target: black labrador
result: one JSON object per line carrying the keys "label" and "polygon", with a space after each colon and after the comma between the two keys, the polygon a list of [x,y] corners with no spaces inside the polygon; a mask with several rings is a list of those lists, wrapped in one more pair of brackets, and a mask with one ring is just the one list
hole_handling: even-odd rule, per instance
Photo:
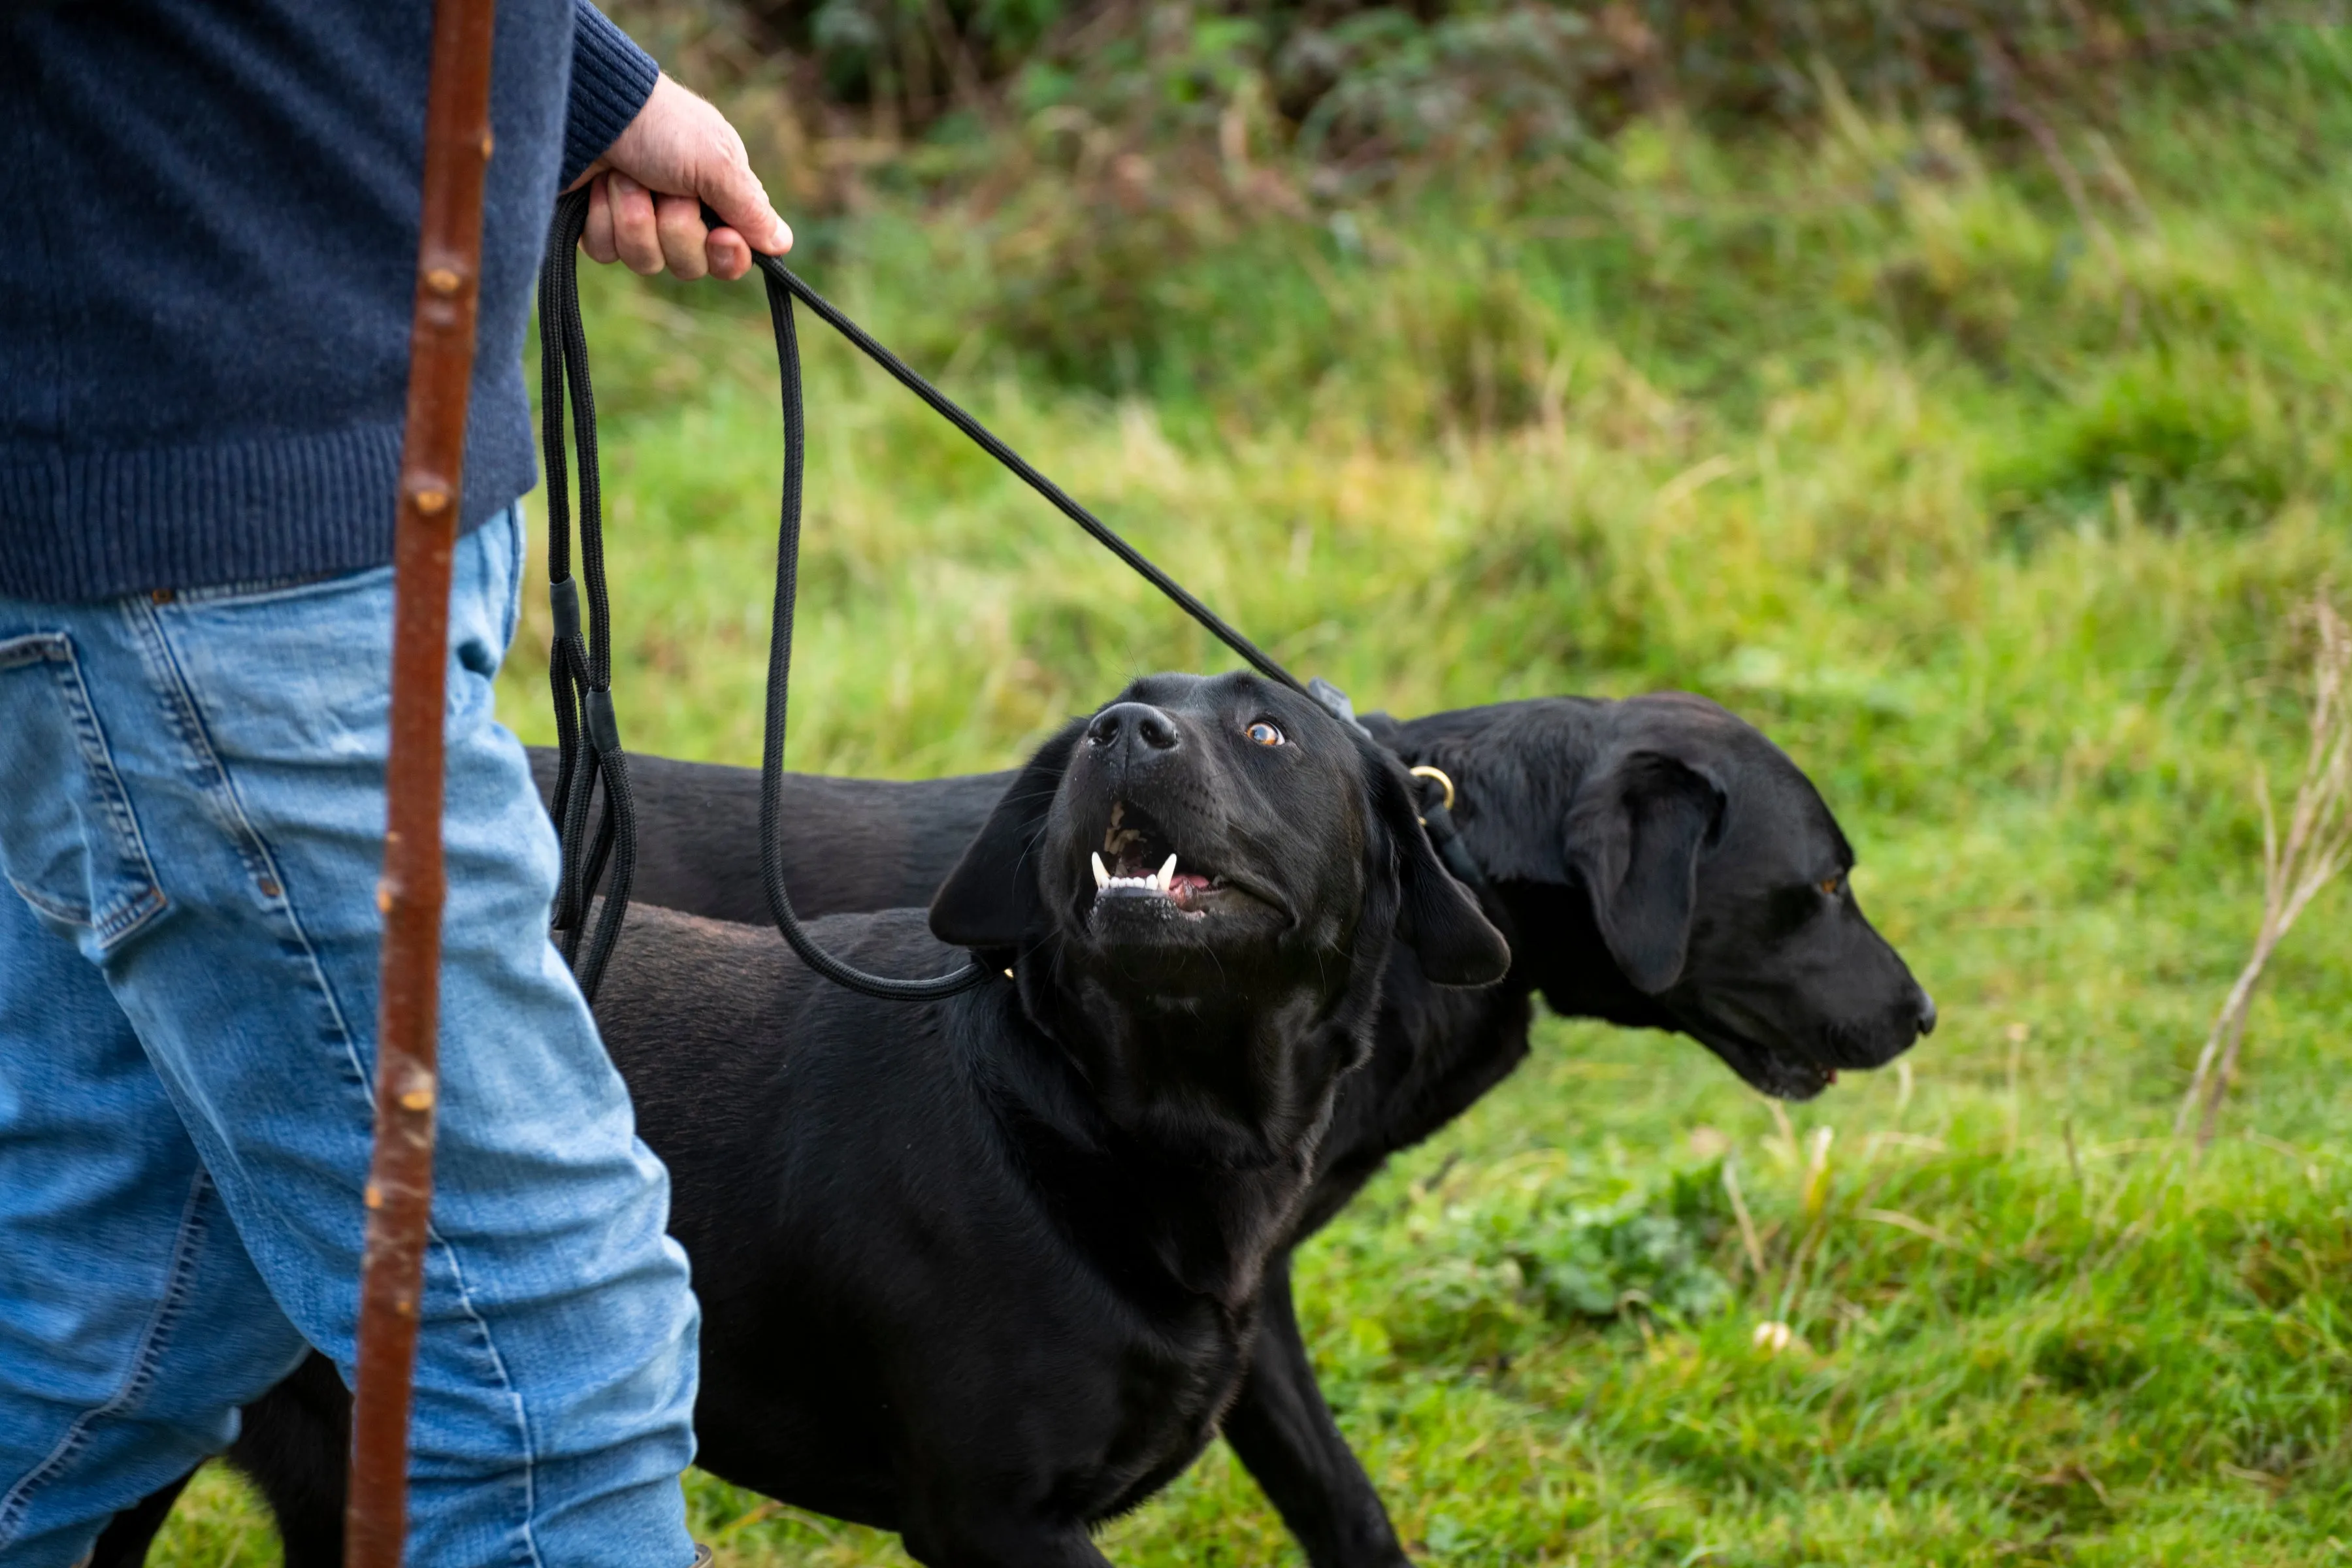
{"label": "black labrador", "polygon": [[[1392,963],[1371,1062],[1344,1083],[1293,1245],[1329,1220],[1392,1153],[1433,1133],[1525,1058],[1534,993],[1559,1013],[1695,1035],[1766,1093],[1805,1099],[1843,1068],[1882,1064],[1935,1026],[1934,1006],[1856,905],[1844,879],[1854,858],[1834,819],[1806,776],[1760,732],[1705,699],[1664,693],[1621,701],[1559,698],[1479,707],[1401,722],[1373,714],[1366,724],[1407,763],[1442,768],[1459,792],[1454,816],[1488,884],[1486,910],[1512,938],[1514,967],[1502,985],[1471,994],[1433,989],[1404,954]],[[1322,1401],[1291,1309],[1287,1249],[1268,1268],[1252,1370],[1223,1428],[1318,1567],[1404,1561],[1383,1509]],[[812,914],[923,900],[1015,776],[999,773],[912,784],[795,776],[788,782],[786,864],[797,907]],[[636,885],[640,900],[737,921],[768,920],[755,860],[759,779],[751,770],[644,758],[633,760],[645,849]],[[317,1357],[252,1408],[232,1458],[262,1486],[288,1538],[289,1568],[327,1568],[340,1551],[340,1455],[348,1400],[330,1363]],[[137,1564],[176,1487],[121,1516],[95,1568]],[[533,753],[542,790],[552,786],[553,755]]]}

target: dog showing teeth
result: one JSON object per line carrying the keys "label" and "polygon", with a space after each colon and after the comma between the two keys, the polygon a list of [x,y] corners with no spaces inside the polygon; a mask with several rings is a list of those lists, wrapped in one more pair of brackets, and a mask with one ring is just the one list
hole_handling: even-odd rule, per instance
{"label": "dog showing teeth", "polygon": [[[1203,905],[1205,896],[1226,886],[1223,879],[1197,870],[1180,870],[1178,851],[1170,850],[1150,821],[1121,802],[1116,803],[1100,847],[1089,855],[1097,907],[1107,900],[1136,900],[1148,905],[1159,900],[1191,921],[1203,919],[1209,911]],[[1150,868],[1150,853],[1167,851],[1156,869]]]}
{"label": "dog showing teeth", "polygon": [[1172,893],[1178,858],[1171,853],[1157,872],[1137,877],[1112,875],[1098,851],[1090,856],[1091,868],[1097,891],[1131,890],[1168,896]]}

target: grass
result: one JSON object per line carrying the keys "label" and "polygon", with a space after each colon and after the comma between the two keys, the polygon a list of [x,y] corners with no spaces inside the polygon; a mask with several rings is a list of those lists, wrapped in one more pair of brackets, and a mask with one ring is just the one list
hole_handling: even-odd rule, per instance
{"label": "grass", "polygon": [[[1394,1166],[1302,1259],[1301,1308],[1327,1389],[1415,1553],[1433,1563],[2285,1565],[2352,1560],[2351,899],[2333,889],[2283,950],[2253,1009],[2247,1075],[2201,1164],[2163,1141],[2197,1047],[2260,919],[2255,764],[2287,776],[2300,753],[2298,604],[2323,584],[2352,599],[2352,287],[2340,262],[2352,242],[2352,57],[2325,33],[2244,62],[2241,91],[2201,98],[2144,84],[2103,129],[2064,132],[2068,180],[2041,153],[1978,148],[1949,129],[1837,113],[1817,136],[1733,143],[1649,121],[1594,153],[1535,171],[1468,170],[1342,214],[1094,238],[1127,272],[1071,266],[1086,237],[1047,188],[998,211],[898,198],[811,234],[806,273],[1295,668],[1400,712],[1550,691],[1705,690],[1763,724],[1818,779],[1860,850],[1859,894],[1939,1000],[1945,1023],[1906,1063],[1779,1115],[1689,1042],[1546,1020],[1531,1063],[1462,1121]],[[1168,607],[809,323],[814,437],[794,765],[907,776],[995,765],[1137,670],[1228,663]],[[588,303],[606,425],[625,736],[639,750],[755,762],[778,458],[766,329],[752,299],[599,278]],[[1249,1479],[1222,1448],[1104,1540],[1122,1563],[1258,1565],[1299,1560]],[[894,1542],[692,1478],[697,1524],[731,1566],[898,1562]],[[171,1528],[172,1562],[268,1563],[275,1550],[229,1479],[211,1474]],[[510,722],[544,740],[544,606],[531,602],[504,689]],[[1754,1219],[1752,1255],[1730,1208],[1728,1172]]]}

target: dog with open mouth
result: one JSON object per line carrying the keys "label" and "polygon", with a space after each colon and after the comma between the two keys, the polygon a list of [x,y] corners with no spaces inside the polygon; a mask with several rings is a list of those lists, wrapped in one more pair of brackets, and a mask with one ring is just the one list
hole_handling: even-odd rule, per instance
{"label": "dog with open mouth", "polygon": [[[1402,762],[1436,768],[1459,790],[1452,816],[1484,880],[1485,911],[1509,936],[1515,955],[1507,979],[1477,992],[1432,986],[1409,950],[1391,955],[1370,1060],[1342,1081],[1310,1193],[1281,1252],[1267,1263],[1251,1369],[1223,1430],[1318,1568],[1404,1561],[1383,1507],[1322,1400],[1289,1296],[1288,1249],[1337,1215],[1391,1154],[1435,1132],[1509,1074],[1528,1054],[1535,995],[1560,1014],[1693,1035],[1763,1092],[1805,1099],[1843,1069],[1878,1066],[1936,1026],[1936,1007],[1861,910],[1848,880],[1855,856],[1834,816],[1801,769],[1754,726],[1700,697],[1664,693],[1629,699],[1546,698],[1471,707],[1406,721],[1368,716],[1370,731]],[[788,774],[783,852],[796,905],[812,914],[924,902],[1017,779],[1008,772],[910,783]],[[642,756],[633,760],[644,852],[636,880],[639,900],[763,926],[768,917],[758,869],[758,772]],[[233,1458],[268,1496],[287,1543],[289,1568],[329,1568],[340,1559],[341,1456],[350,1403],[331,1363],[315,1356],[251,1408]],[[130,1568],[168,1508],[174,1488],[118,1521],[94,1568]],[[1154,878],[1164,865],[1139,838],[1103,853],[1106,876]],[[555,776],[551,752],[533,756],[543,791]],[[1170,883],[1199,869],[1181,856]]]}
{"label": "dog with open mouth", "polygon": [[929,973],[957,947],[1013,977],[936,1004],[878,1002],[810,975],[770,932],[649,911],[633,918],[600,999],[599,1023],[636,1101],[642,1133],[672,1170],[674,1230],[692,1258],[704,1315],[698,1463],[726,1479],[794,1503],[898,1531],[926,1563],[1101,1563],[1088,1527],[1132,1506],[1181,1470],[1213,1436],[1248,1367],[1263,1273],[1305,1201],[1339,1081],[1370,1050],[1381,975],[1400,942],[1439,984],[1484,985],[1505,973],[1507,945],[1433,857],[1397,763],[1295,693],[1241,675],[1151,677],[1049,742],[1016,777],[922,916],[910,910],[820,921],[818,940],[866,970]]}

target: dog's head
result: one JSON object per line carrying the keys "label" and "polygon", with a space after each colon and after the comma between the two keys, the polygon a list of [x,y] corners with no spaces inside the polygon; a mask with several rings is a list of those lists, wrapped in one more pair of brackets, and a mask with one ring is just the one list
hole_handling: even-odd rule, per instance
{"label": "dog's head", "polygon": [[1047,743],[1017,778],[931,903],[931,927],[941,941],[980,951],[991,963],[1019,957],[1024,1001],[1076,1057],[1114,1112],[1150,1118],[1180,1102],[1245,1104],[1259,1143],[1285,1137],[1294,1118],[1311,1113],[1312,1085],[1350,1065],[1362,1049],[1391,942],[1409,942],[1433,980],[1478,985],[1498,979],[1509,963],[1506,943],[1436,859],[1419,826],[1409,784],[1395,760],[1305,698],[1252,675],[1148,677]]}
{"label": "dog's head", "polygon": [[[1752,1086],[1780,1098],[1811,1099],[1844,1069],[1887,1063],[1935,1026],[1935,1007],[1902,959],[1864,915],[1848,880],[1855,855],[1811,780],[1761,732],[1711,701],[1675,692],[1579,707],[1582,719],[1549,735],[1539,710],[1517,734],[1503,724],[1477,736],[1482,777],[1503,782],[1488,797],[1465,802],[1476,819],[1475,854],[1496,880],[1564,885],[1589,910],[1590,927],[1580,920],[1517,933],[1522,947],[1549,941],[1584,947],[1596,933],[1626,985],[1664,1022],[1702,1040]],[[1573,955],[1528,950],[1519,955],[1532,983],[1549,990]]]}

